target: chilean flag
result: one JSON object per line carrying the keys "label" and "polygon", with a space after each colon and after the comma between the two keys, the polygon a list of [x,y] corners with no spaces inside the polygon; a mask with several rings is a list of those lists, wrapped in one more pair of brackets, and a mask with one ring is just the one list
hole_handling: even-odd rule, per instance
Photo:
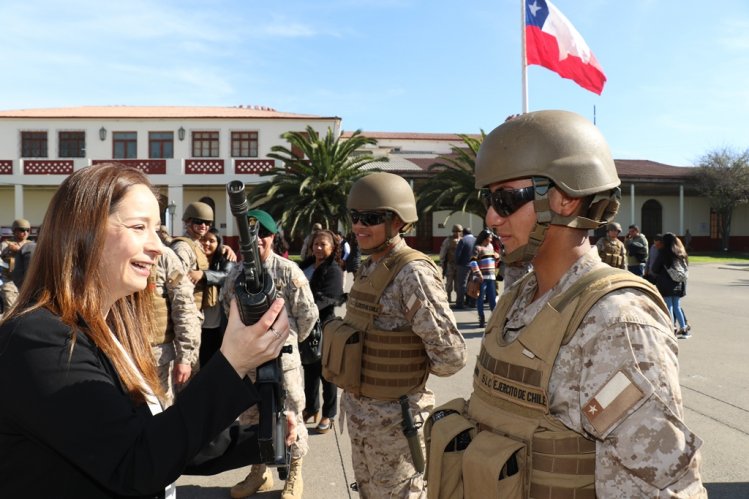
{"label": "chilean flag", "polygon": [[606,78],[601,67],[583,38],[565,16],[548,0],[525,0],[526,14],[526,56],[527,64],[537,64],[558,73],[561,77],[573,80],[582,87],[600,95],[606,82]]}

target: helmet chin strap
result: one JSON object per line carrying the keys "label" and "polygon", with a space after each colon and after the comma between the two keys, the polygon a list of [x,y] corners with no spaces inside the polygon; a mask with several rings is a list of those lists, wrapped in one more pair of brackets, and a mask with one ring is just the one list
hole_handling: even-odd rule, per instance
{"label": "helmet chin strap", "polygon": [[586,230],[595,229],[614,219],[620,205],[621,191],[618,187],[606,192],[597,194],[591,204],[587,214],[590,218],[577,215],[565,217],[551,211],[548,198],[548,191],[551,186],[539,186],[539,181],[544,179],[534,178],[535,195],[534,204],[534,209],[536,213],[536,223],[527,243],[508,254],[503,251],[502,257],[507,263],[524,262],[531,262],[544,240],[546,231],[550,225],[554,225]]}

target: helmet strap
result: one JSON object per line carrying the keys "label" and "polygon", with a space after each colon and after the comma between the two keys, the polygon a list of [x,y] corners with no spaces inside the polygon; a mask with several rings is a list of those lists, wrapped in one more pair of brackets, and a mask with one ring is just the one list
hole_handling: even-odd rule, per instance
{"label": "helmet strap", "polygon": [[[361,253],[364,255],[376,254],[382,251],[393,247],[400,239],[401,232],[392,233],[392,222],[394,215],[391,211],[385,211],[385,241],[381,244],[374,248],[366,250],[361,248]],[[408,224],[402,228],[402,232],[407,227],[411,226]]]}

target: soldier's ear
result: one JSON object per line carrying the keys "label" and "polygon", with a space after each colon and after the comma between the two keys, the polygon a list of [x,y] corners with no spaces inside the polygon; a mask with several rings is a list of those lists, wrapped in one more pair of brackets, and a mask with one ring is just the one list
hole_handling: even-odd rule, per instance
{"label": "soldier's ear", "polygon": [[549,195],[549,201],[551,210],[556,213],[564,217],[567,217],[575,215],[582,209],[584,198],[574,198],[569,196],[559,189],[555,188],[550,190]]}

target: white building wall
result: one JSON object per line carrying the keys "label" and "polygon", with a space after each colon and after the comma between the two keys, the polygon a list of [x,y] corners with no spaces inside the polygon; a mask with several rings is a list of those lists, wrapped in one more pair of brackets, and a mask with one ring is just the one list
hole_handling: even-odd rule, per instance
{"label": "white building wall", "polygon": [[[154,118],[102,119],[59,119],[17,118],[0,120],[0,160],[13,160],[12,175],[0,175],[0,226],[9,226],[13,219],[21,217],[28,218],[33,225],[39,225],[54,191],[68,175],[50,174],[46,175],[24,174],[21,153],[21,131],[47,131],[48,158],[26,158],[30,160],[73,160],[74,170],[88,166],[92,160],[107,160],[113,157],[113,132],[137,132],[137,159],[149,159],[149,132],[170,131],[174,133],[174,159],[166,159],[166,174],[150,175],[152,182],[163,190],[168,199],[176,203],[174,232],[181,231],[181,216],[187,203],[198,200],[201,196],[210,195],[216,202],[216,224],[227,235],[235,235],[224,187],[230,180],[239,179],[249,186],[268,180],[256,174],[235,175],[230,140],[232,131],[258,131],[258,157],[245,159],[265,159],[275,145],[290,146],[280,135],[289,131],[304,131],[308,125],[324,136],[331,127],[336,135],[340,133],[340,120],[335,118],[243,119],[165,119]],[[224,160],[224,174],[185,174],[184,158],[192,158],[192,131],[219,131],[219,158]],[[86,136],[86,158],[59,158],[58,134],[62,131],[84,131]],[[184,140],[179,141],[178,130],[182,126],[186,131]],[[100,140],[99,131],[102,127],[107,130],[105,140]]]}

